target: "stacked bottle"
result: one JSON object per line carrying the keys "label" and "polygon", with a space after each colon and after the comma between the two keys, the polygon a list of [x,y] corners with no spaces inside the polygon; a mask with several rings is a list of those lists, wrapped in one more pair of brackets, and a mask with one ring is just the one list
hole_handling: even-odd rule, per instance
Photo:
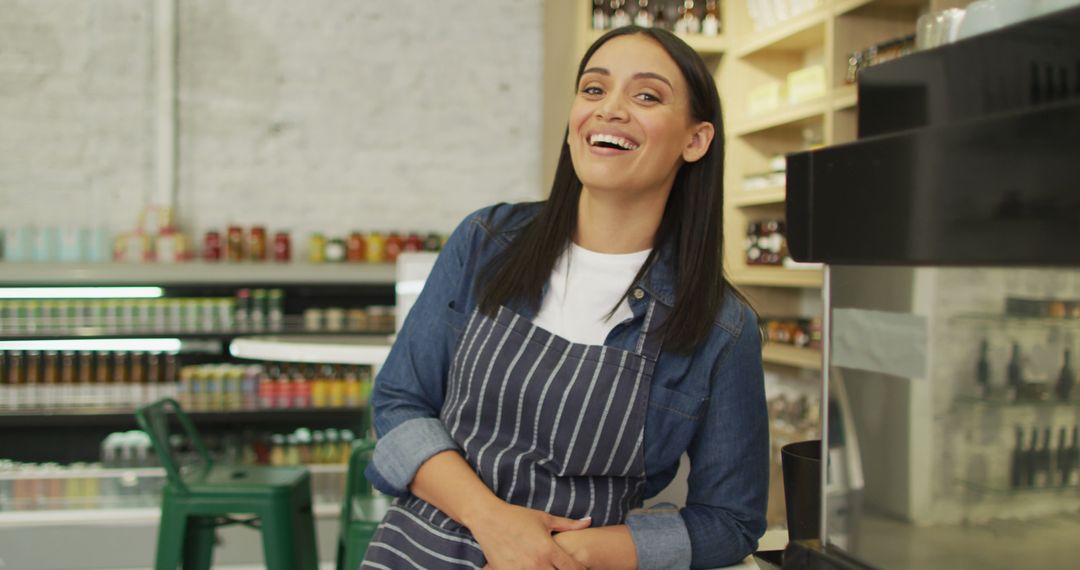
{"label": "stacked bottle", "polygon": [[1052,428],[1048,426],[1034,426],[1025,433],[1023,426],[1017,425],[1015,429],[1015,442],[1010,463],[1010,475],[1009,486],[1014,489],[1036,489],[1045,488],[1080,487],[1080,426],[1071,426],[1071,445],[1067,441],[1067,428],[1063,426],[1059,427],[1056,448],[1052,442]]}
{"label": "stacked bottle", "polygon": [[0,409],[113,408],[130,408],[168,396],[175,396],[177,389],[177,358],[174,354],[155,352],[93,351],[30,351],[0,351]]}
{"label": "stacked bottle", "polygon": [[85,328],[98,329],[105,332],[146,330],[165,331],[207,331],[233,328],[234,300],[230,297],[202,297],[194,298],[126,299],[62,299],[58,300],[38,299],[0,301],[0,333],[28,333],[47,334],[51,332],[69,332],[73,329]]}
{"label": "stacked bottle", "polygon": [[366,406],[372,387],[372,368],[366,365],[310,364],[288,364],[268,363],[263,365],[208,364],[183,367],[180,373],[179,400],[184,409],[195,411],[220,411],[266,409],[351,408]]}

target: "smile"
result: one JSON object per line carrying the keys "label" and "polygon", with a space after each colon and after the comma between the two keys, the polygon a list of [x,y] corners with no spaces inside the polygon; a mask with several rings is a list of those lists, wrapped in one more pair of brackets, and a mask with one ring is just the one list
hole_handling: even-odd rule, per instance
{"label": "smile", "polygon": [[637,149],[639,145],[632,141],[623,137],[609,134],[592,134],[589,138],[589,144],[594,147],[617,149],[627,151],[632,151]]}

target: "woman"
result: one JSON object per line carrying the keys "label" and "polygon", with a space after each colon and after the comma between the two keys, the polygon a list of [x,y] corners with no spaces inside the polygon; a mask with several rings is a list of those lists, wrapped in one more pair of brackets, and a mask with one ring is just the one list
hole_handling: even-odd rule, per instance
{"label": "woman", "polygon": [[[713,79],[699,56],[668,31],[627,27],[604,34],[585,54],[551,196],[545,203],[489,207],[468,217],[451,236],[377,380],[372,399],[380,439],[367,475],[380,490],[399,497],[376,533],[363,568],[659,568],[712,567],[733,563],[751,553],[764,529],[768,466],[768,436],[756,316],[723,278],[721,264],[723,146],[719,100]],[[691,459],[687,507],[637,508],[671,481],[684,451]]]}

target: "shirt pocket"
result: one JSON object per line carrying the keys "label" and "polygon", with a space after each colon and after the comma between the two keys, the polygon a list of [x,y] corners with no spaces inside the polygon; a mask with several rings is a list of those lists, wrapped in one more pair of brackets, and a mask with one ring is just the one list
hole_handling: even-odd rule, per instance
{"label": "shirt pocket", "polygon": [[708,398],[677,391],[653,384],[650,391],[650,398],[648,408],[646,448],[647,465],[676,465],[679,458],[688,447],[707,408]]}
{"label": "shirt pocket", "polygon": [[444,320],[456,333],[460,334],[465,328],[468,318],[468,314],[463,312],[459,307],[459,303],[451,299],[447,304],[443,312],[443,316]]}
{"label": "shirt pocket", "polygon": [[657,385],[652,385],[650,392],[649,407],[655,410],[672,416],[672,422],[680,419],[691,421],[699,420],[704,411],[708,398],[684,393]]}

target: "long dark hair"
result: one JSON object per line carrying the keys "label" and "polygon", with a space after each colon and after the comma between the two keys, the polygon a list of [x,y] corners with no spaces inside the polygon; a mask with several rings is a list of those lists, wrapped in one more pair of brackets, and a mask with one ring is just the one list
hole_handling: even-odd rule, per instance
{"label": "long dark hair", "polygon": [[[627,26],[607,32],[589,47],[578,66],[575,90],[588,61],[603,44],[618,36],[640,34],[655,40],[677,64],[689,88],[691,118],[696,121],[708,121],[714,125],[715,133],[710,147],[702,158],[682,165],[674,181],[655,239],[652,251],[630,286],[643,279],[664,246],[671,244],[674,252],[675,306],[662,326],[664,349],[682,353],[690,352],[707,337],[723,302],[725,292],[731,287],[722,270],[724,143],[721,107],[715,81],[701,57],[676,35],[661,29]],[[515,239],[479,273],[479,310],[489,316],[495,314],[500,306],[515,300],[523,300],[536,310],[541,306],[543,288],[556,262],[573,236],[582,184],[574,171],[567,139],[564,135],[551,193],[539,212],[522,230]]]}

